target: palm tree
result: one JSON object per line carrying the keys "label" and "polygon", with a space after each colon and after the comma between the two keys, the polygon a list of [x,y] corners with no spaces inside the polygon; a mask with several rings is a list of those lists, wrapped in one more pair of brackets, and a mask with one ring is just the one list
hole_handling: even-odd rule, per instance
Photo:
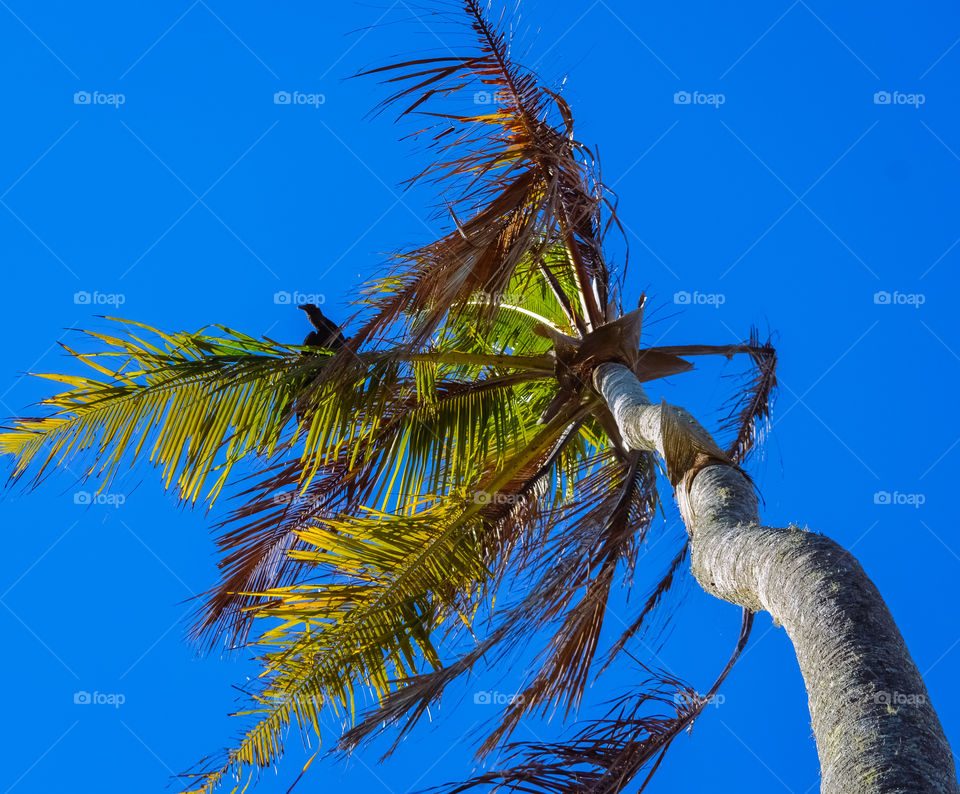
{"label": "palm tree", "polygon": [[[185,502],[214,502],[227,486],[238,504],[219,526],[222,578],[208,593],[193,633],[201,644],[252,647],[263,668],[239,743],[195,769],[196,791],[212,792],[227,775],[258,771],[278,759],[289,724],[319,735],[323,708],[354,718],[336,746],[349,751],[389,726],[402,738],[450,684],[545,630],[552,636],[538,657],[539,668],[479,750],[506,749],[509,765],[448,788],[452,791],[497,784],[523,791],[619,791],[632,781],[647,783],[673,739],[695,720],[724,679],[747,641],[754,611],[766,610],[787,629],[807,684],[825,791],[958,791],[950,750],[918,672],[879,594],[851,555],[819,534],[761,526],[755,489],[742,467],[762,432],[776,384],[776,352],[753,331],[742,345],[641,347],[643,304],[626,312],[620,301],[624,271],[616,279],[605,259],[605,234],[617,226],[615,202],[602,182],[594,153],[574,137],[572,112],[564,100],[510,60],[507,40],[474,0],[462,0],[452,20],[468,26],[475,44],[464,53],[402,62],[372,71],[391,87],[401,116],[426,113],[433,125],[425,133],[438,158],[417,177],[436,182],[451,220],[450,234],[397,257],[356,301],[355,334],[333,348],[286,345],[219,327],[173,335],[122,320],[123,335],[89,334],[94,352],[68,351],[92,371],[86,376],[49,375],[68,389],[45,401],[47,416],[17,419],[0,437],[0,450],[15,457],[14,477],[33,485],[67,459],[87,459],[85,474],[107,483],[121,462],[146,457]],[[743,608],[742,632],[728,664],[705,695],[661,672],[562,742],[531,745],[508,742],[521,717],[560,705],[574,711],[598,665],[625,652],[688,559],[703,589]],[[638,548],[656,524],[658,459],[674,491],[688,535],[623,636],[602,656],[599,643],[609,593],[636,565]],[[754,375],[730,408],[725,449],[681,407],[649,404],[641,383],[687,372],[697,355],[745,356]],[[453,113],[450,104],[480,88],[496,96],[485,112]],[[356,696],[372,692],[378,704],[354,719]],[[884,693],[914,693],[915,705],[894,708]],[[512,582],[526,582],[529,596],[509,600]],[[441,645],[462,649],[454,659],[441,659]]]}

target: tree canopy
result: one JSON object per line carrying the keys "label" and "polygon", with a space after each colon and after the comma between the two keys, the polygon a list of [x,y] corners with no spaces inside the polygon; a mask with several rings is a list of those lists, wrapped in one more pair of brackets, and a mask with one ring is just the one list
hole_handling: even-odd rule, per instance
{"label": "tree canopy", "polygon": [[[263,769],[279,759],[291,724],[347,751],[388,726],[402,738],[454,680],[504,655],[538,631],[549,634],[533,675],[480,747],[482,753],[507,746],[514,765],[450,787],[452,791],[496,781],[531,791],[617,790],[648,764],[654,769],[673,738],[696,718],[709,698],[671,676],[650,671],[650,681],[614,703],[609,714],[554,744],[509,744],[521,717],[558,707],[573,713],[593,675],[620,652],[659,605],[687,556],[681,543],[666,571],[642,571],[648,598],[620,639],[602,653],[599,638],[613,585],[633,577],[639,547],[657,527],[657,464],[650,453],[628,450],[589,375],[599,362],[621,361],[643,381],[687,373],[697,355],[745,356],[754,372],[729,406],[727,460],[739,466],[757,441],[776,383],[776,353],[755,331],[739,346],[641,347],[643,305],[626,311],[619,298],[626,267],[612,268],[605,257],[605,236],[617,228],[615,199],[602,182],[596,153],[575,138],[573,113],[563,98],[510,58],[508,38],[476,2],[467,0],[441,11],[473,37],[463,52],[390,64],[366,73],[391,88],[384,106],[427,123],[419,134],[436,156],[414,179],[434,183],[449,219],[449,233],[412,251],[400,252],[356,300],[349,338],[334,349],[284,344],[215,325],[194,333],[168,333],[120,319],[116,335],[86,332],[90,352],[67,351],[90,370],[87,376],[46,375],[66,389],[45,401],[45,415],[18,419],[0,435],[0,451],[16,457],[14,478],[33,485],[68,460],[83,460],[85,475],[105,485],[120,466],[144,459],[160,470],[164,485],[189,504],[212,504],[227,492],[233,508],[217,528],[222,578],[207,593],[192,634],[204,647],[249,647],[263,670],[240,716],[246,726],[238,742],[191,772],[196,791],[213,791],[228,775]],[[319,718],[324,708],[346,717],[353,725],[341,738],[322,735]],[[496,98],[480,112],[455,113],[456,99],[486,90]],[[379,705],[358,713],[359,692],[371,693]],[[525,595],[511,597],[505,582],[526,582]]]}

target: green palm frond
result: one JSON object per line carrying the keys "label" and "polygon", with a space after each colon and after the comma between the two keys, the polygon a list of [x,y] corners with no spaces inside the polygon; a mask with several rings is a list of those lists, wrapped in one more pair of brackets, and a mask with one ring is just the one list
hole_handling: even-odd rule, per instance
{"label": "green palm frond", "polygon": [[494,468],[504,465],[509,450],[526,443],[532,434],[530,417],[544,399],[545,383],[516,375],[491,378],[473,383],[442,383],[427,397],[410,386],[405,397],[388,406],[380,424],[350,446],[342,446],[304,487],[302,475],[304,463],[298,458],[272,466],[239,495],[242,505],[220,526],[223,580],[210,594],[198,628],[213,639],[223,632],[234,642],[246,632],[253,615],[248,608],[263,600],[251,594],[281,584],[300,566],[285,552],[297,546],[297,533],[312,524],[344,514],[353,514],[368,504],[383,510],[399,510],[416,503],[424,493],[448,493],[471,475],[469,470],[481,459]]}
{"label": "green palm frond", "polygon": [[127,338],[89,332],[85,334],[106,349],[97,353],[68,353],[101,376],[43,375],[72,388],[40,403],[53,411],[43,418],[22,418],[0,435],[0,452],[16,456],[15,477],[21,476],[32,465],[40,479],[50,465],[87,452],[94,459],[84,476],[100,475],[107,482],[124,458],[135,459],[145,452],[150,463],[161,468],[166,488],[175,485],[182,499],[194,502],[211,474],[217,477],[206,497],[213,502],[236,463],[249,453],[270,456],[282,442],[297,391],[325,354],[304,358],[292,347],[255,339],[222,327],[220,337],[202,333],[169,335],[136,323],[126,323],[146,330],[157,339],[147,342],[130,333]]}
{"label": "green palm frond", "polygon": [[320,737],[319,714],[326,705],[353,714],[356,686],[366,687],[381,694],[389,689],[391,679],[417,673],[419,663],[437,665],[438,657],[430,638],[431,631],[444,616],[457,609],[483,576],[483,569],[470,541],[471,523],[463,518],[463,505],[447,499],[410,516],[391,516],[373,513],[302,532],[307,548],[294,554],[302,561],[324,569],[330,581],[267,591],[268,604],[260,610],[262,616],[278,618],[281,623],[256,640],[258,646],[274,649],[262,657],[264,685],[253,695],[258,707],[241,713],[256,720],[236,748],[228,751],[222,764],[199,774],[205,792],[213,789],[226,772],[265,767],[281,755],[286,729],[293,718]]}
{"label": "green palm frond", "polygon": [[[502,464],[506,447],[523,442],[533,433],[531,419],[549,396],[552,362],[549,356],[484,355],[484,347],[407,355],[401,351],[360,354],[335,382],[318,379],[330,357],[327,352],[257,340],[221,327],[219,333],[167,334],[128,322],[126,328],[146,329],[153,337],[88,334],[103,349],[97,353],[70,353],[98,377],[48,376],[72,388],[43,402],[52,416],[18,420],[0,438],[0,450],[16,456],[15,477],[32,469],[39,480],[51,464],[86,454],[94,459],[85,476],[100,475],[106,483],[122,461],[143,456],[161,469],[166,487],[174,486],[182,498],[196,501],[206,480],[216,477],[207,497],[212,502],[222,490],[236,464],[247,455],[279,461],[267,467],[265,501],[243,510],[242,518],[266,508],[269,526],[237,531],[233,522],[222,546],[228,552],[223,583],[212,591],[203,623],[208,629],[243,628],[250,621],[235,611],[252,603],[247,593],[278,585],[296,564],[276,557],[296,545],[295,531],[310,521],[375,503],[385,509],[408,502],[424,492],[443,493],[464,477],[478,455],[494,468]],[[293,507],[313,500],[316,506],[295,517]],[[282,490],[274,475],[278,465],[285,474]],[[318,499],[324,493],[347,497],[339,500]]]}
{"label": "green palm frond", "polygon": [[320,584],[298,585],[257,593],[266,600],[257,610],[258,617],[279,618],[282,622],[256,639],[255,646],[272,648],[262,659],[266,683],[253,697],[261,707],[244,713],[257,719],[236,748],[227,751],[223,762],[196,774],[205,792],[213,790],[226,772],[266,766],[282,754],[284,734],[292,719],[317,730],[320,709],[326,704],[354,715],[355,691],[362,686],[380,700],[403,679],[417,675],[422,664],[440,666],[431,634],[453,628],[452,620],[468,626],[479,604],[478,599],[511,545],[510,518],[527,498],[529,507],[537,506],[536,482],[551,476],[560,459],[554,446],[577,416],[565,416],[541,429],[535,438],[516,446],[508,464],[498,471],[482,464],[475,469],[475,478],[463,480],[460,488],[445,495],[425,494],[404,504],[402,512],[362,511],[361,515],[328,520],[298,533],[308,548],[292,551],[291,557],[325,579]]}
{"label": "green palm frond", "polygon": [[650,528],[654,508],[653,471],[649,457],[636,454],[621,462],[609,450],[596,456],[596,447],[589,446],[577,457],[575,477],[576,499],[567,494],[551,503],[551,508],[540,515],[552,530],[547,538],[537,538],[532,554],[515,553],[510,556],[511,581],[530,580],[528,596],[500,610],[491,619],[495,627],[483,640],[442,669],[420,674],[400,682],[403,686],[388,696],[379,707],[366,713],[360,723],[342,737],[341,748],[351,749],[386,727],[406,721],[396,740],[406,734],[430,705],[439,700],[446,688],[483,658],[491,666],[545,627],[555,632],[543,654],[542,666],[533,681],[506,711],[503,722],[480,751],[489,750],[513,729],[523,714],[547,707],[553,702],[564,702],[569,711],[582,695],[603,624],[607,596],[617,571],[629,575],[637,548]]}
{"label": "green palm frond", "polygon": [[[534,264],[528,263],[516,272],[506,292],[496,301],[485,293],[478,293],[466,303],[457,316],[456,322],[448,322],[443,327],[438,348],[443,350],[449,347],[456,350],[508,351],[515,356],[530,356],[543,355],[552,350],[552,343],[537,330],[545,326],[565,335],[576,335],[578,329],[550,284],[543,270]],[[564,256],[563,249],[555,247],[546,254],[556,259]],[[573,288],[568,285],[561,296],[569,303]]]}
{"label": "green palm frond", "polygon": [[[284,552],[296,546],[296,533],[307,525],[370,505],[390,511],[418,499],[422,493],[445,493],[463,483],[478,462],[494,470],[501,468],[515,446],[525,444],[536,430],[536,421],[554,392],[556,360],[547,341],[535,332],[541,322],[563,322],[563,313],[538,271],[532,279],[525,278],[513,288],[517,306],[500,306],[497,311],[503,322],[494,322],[483,335],[472,322],[439,331],[431,349],[417,354],[400,349],[354,353],[346,366],[333,369],[333,377],[321,368],[297,402],[310,424],[300,457],[270,467],[242,493],[243,504],[221,527],[223,579],[210,595],[195,632],[214,638],[223,631],[233,642],[244,637],[253,614],[246,610],[263,599],[247,594],[289,581],[298,567]],[[353,391],[344,390],[344,383],[356,385]],[[601,444],[594,432],[593,445]]]}

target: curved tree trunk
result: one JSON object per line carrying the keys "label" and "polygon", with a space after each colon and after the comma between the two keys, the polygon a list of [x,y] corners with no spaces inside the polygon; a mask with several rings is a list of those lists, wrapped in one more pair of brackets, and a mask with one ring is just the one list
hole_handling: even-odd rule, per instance
{"label": "curved tree trunk", "polygon": [[740,470],[728,462],[709,434],[684,409],[650,403],[639,381],[629,369],[619,364],[603,364],[594,372],[594,383],[612,411],[626,444],[635,449],[655,450],[664,458],[690,539],[693,575],[708,593],[753,611],[766,610],[786,631],[793,644],[807,690],[812,723],[820,761],[823,794],[857,794],[861,792],[959,792],[952,753],[920,675],[882,598],[855,558],[830,539],[795,527],[775,528],[761,526],[754,486]]}

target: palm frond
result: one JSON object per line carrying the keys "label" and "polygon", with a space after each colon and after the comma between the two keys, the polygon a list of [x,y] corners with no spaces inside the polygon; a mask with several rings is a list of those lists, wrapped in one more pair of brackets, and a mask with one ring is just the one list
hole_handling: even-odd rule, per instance
{"label": "palm frond", "polygon": [[355,691],[362,686],[382,701],[400,680],[418,675],[420,665],[438,666],[439,660],[430,635],[455,620],[467,626],[476,607],[476,598],[514,539],[503,529],[516,517],[522,499],[477,500],[475,493],[527,496],[543,468],[568,426],[586,412],[582,410],[542,428],[535,438],[517,447],[507,466],[499,470],[477,468],[478,479],[462,481],[460,488],[447,494],[424,494],[393,512],[366,510],[361,515],[327,520],[296,534],[311,548],[288,551],[293,560],[312,567],[324,580],[315,584],[294,585],[253,594],[265,599],[256,609],[257,617],[280,618],[281,624],[263,633],[253,644],[274,649],[262,656],[264,685],[252,696],[260,707],[243,713],[257,719],[235,748],[226,751],[221,760],[196,773],[203,791],[212,791],[230,770],[240,775],[247,766],[262,768],[281,756],[285,731],[293,719],[318,733],[319,710],[326,705],[353,716]]}
{"label": "palm frond", "polygon": [[[663,755],[674,738],[695,719],[701,707],[700,697],[693,688],[678,679],[661,672],[642,682],[637,691],[615,701],[604,717],[588,723],[566,741],[551,743],[519,743],[507,745],[505,762],[508,766],[482,774],[464,782],[435,787],[430,791],[454,794],[482,787],[486,789],[561,794],[615,794],[623,790],[645,765]],[[648,713],[651,707],[665,709],[668,713]]]}
{"label": "palm frond", "polygon": [[124,458],[136,459],[149,448],[148,461],[161,468],[165,487],[175,485],[181,498],[194,503],[210,476],[217,476],[206,497],[212,502],[221,491],[234,465],[248,454],[272,455],[282,443],[298,388],[324,362],[324,352],[303,358],[298,348],[252,338],[223,327],[219,336],[202,333],[172,335],[122,320],[128,326],[141,326],[157,338],[156,343],[142,340],[130,333],[128,339],[88,331],[86,335],[106,348],[98,353],[78,353],[66,347],[71,356],[107,379],[86,376],[41,375],[72,388],[40,403],[54,412],[41,418],[20,418],[0,436],[0,453],[15,455],[14,479],[34,467],[34,484],[41,479],[50,465],[88,452],[94,460],[83,476],[101,476],[106,484]]}
{"label": "palm frond", "polygon": [[633,621],[624,631],[608,652],[607,659],[600,671],[601,674],[619,653],[624,650],[628,642],[645,626],[648,619],[660,604],[673,586],[682,566],[687,559],[689,551],[689,544],[685,542],[668,565],[666,570],[651,590],[641,610]]}
{"label": "palm frond", "polygon": [[761,346],[757,329],[750,329],[749,354],[754,367],[754,373],[748,384],[738,389],[738,393],[727,405],[727,416],[722,425],[722,431],[731,432],[735,434],[726,451],[735,462],[742,464],[750,453],[762,439],[765,428],[768,424],[777,385],[777,353],[769,339]]}
{"label": "palm frond", "polygon": [[[297,546],[296,533],[305,527],[374,504],[387,511],[416,501],[425,493],[445,494],[469,481],[479,460],[493,470],[505,466],[511,453],[532,438],[532,418],[548,394],[547,373],[494,375],[472,382],[446,377],[450,371],[445,367],[442,381],[433,381],[427,392],[417,388],[417,378],[378,379],[375,387],[383,401],[364,409],[354,401],[352,413],[362,426],[349,443],[342,443],[342,436],[332,432],[326,447],[319,443],[310,454],[325,459],[305,486],[303,457],[272,466],[237,497],[242,504],[220,525],[223,579],[209,595],[194,632],[212,641],[224,633],[232,644],[243,639],[254,613],[248,609],[260,601],[254,594],[289,581],[299,566],[288,552]],[[466,366],[466,376],[472,376],[475,365]]]}
{"label": "palm frond", "polygon": [[[566,697],[578,699],[591,662],[602,621],[603,606],[617,565],[629,567],[637,543],[642,541],[652,514],[652,480],[647,458],[638,454],[625,463],[614,460],[609,452],[598,458],[581,458],[574,479],[580,492],[578,500],[566,500],[542,515],[544,525],[561,528],[549,543],[535,538],[528,553],[516,552],[509,557],[514,580],[535,576],[527,596],[494,617],[495,628],[473,648],[439,670],[429,672],[398,682],[398,689],[341,738],[340,749],[351,749],[385,727],[403,723],[396,741],[410,731],[432,702],[436,702],[453,681],[470,671],[481,660],[490,665],[546,626],[554,624],[559,630],[544,655],[541,673],[522,698],[528,708],[507,715],[510,725],[526,711]],[[598,492],[607,496],[598,507],[592,497]]]}
{"label": "palm frond", "polygon": [[538,709],[545,710],[553,703],[564,703],[565,714],[578,707],[587,684],[607,610],[607,601],[617,568],[625,568],[628,576],[634,565],[637,546],[642,542],[654,516],[656,503],[655,464],[649,453],[632,452],[624,463],[614,457],[589,477],[579,479],[576,487],[582,491],[580,504],[567,509],[562,521],[565,544],[577,543],[580,560],[577,567],[566,571],[563,594],[552,602],[548,597],[543,600],[552,607],[542,613],[542,619],[563,616],[546,652],[540,668],[533,680],[508,708],[499,727],[489,736],[480,749],[481,754],[490,751],[514,729],[525,714]]}
{"label": "palm frond", "polygon": [[[455,227],[448,235],[400,257],[392,276],[380,280],[372,301],[378,312],[359,333],[363,341],[403,316],[416,318],[414,339],[426,340],[448,311],[458,312],[478,291],[486,294],[494,305],[501,301],[518,269],[526,260],[552,272],[554,286],[568,279],[575,285],[575,297],[561,297],[569,316],[583,331],[606,320],[608,272],[603,258],[601,209],[606,206],[603,186],[593,177],[593,154],[573,138],[571,108],[556,93],[540,85],[534,74],[511,62],[506,34],[488,19],[477,0],[462,0],[455,22],[469,26],[475,46],[461,54],[406,61],[367,71],[395,89],[383,106],[400,105],[400,116],[425,115],[435,123],[416,135],[431,134],[428,144],[438,159],[410,181],[427,178],[456,192],[447,202]],[[471,94],[479,90],[489,92],[492,100],[490,112],[461,114],[425,111],[433,101]],[[565,256],[551,259],[544,254],[559,246]]]}
{"label": "palm frond", "polygon": [[[552,794],[616,794],[636,779],[645,766],[650,765],[650,770],[637,789],[642,792],[663,759],[673,740],[693,723],[713,699],[745,647],[753,619],[752,613],[744,610],[739,639],[732,655],[708,692],[702,695],[682,681],[661,671],[655,672],[645,668],[652,675],[637,690],[617,699],[604,717],[589,722],[567,741],[552,743],[515,743],[506,747],[507,757],[515,765],[482,774],[462,783],[451,784],[430,789],[445,794],[455,794],[480,787]],[[672,714],[646,714],[651,705],[672,710]]]}

